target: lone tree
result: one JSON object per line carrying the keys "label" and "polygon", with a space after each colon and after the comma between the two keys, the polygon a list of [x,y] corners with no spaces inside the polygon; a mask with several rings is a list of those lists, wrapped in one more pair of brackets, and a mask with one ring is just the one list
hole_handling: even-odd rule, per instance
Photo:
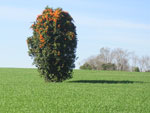
{"label": "lone tree", "polygon": [[74,63],[76,58],[75,52],[76,52],[77,43],[76,32],[76,28],[73,22],[73,18],[69,15],[69,13],[64,11],[60,8],[54,9],[47,7],[46,7],[42,14],[38,16],[36,20],[32,26],[31,27],[33,30],[33,36],[27,38],[27,42],[29,51],[29,56],[31,56],[34,60],[33,64],[37,67],[40,74],[42,76],[45,78],[45,81],[52,82],[62,82],[62,81],[67,79],[72,78],[72,72],[74,67],[75,67]]}

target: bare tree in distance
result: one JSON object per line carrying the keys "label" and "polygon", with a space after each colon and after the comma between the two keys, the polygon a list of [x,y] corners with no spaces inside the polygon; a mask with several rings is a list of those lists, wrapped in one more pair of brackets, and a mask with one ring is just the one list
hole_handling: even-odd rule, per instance
{"label": "bare tree in distance", "polygon": [[111,63],[112,61],[111,49],[107,47],[104,47],[100,49],[100,55],[99,53],[98,58],[102,61],[100,62],[107,63]]}
{"label": "bare tree in distance", "polygon": [[138,64],[139,58],[136,54],[135,56],[135,53],[132,53],[131,59],[132,61],[132,67],[138,67]]}
{"label": "bare tree in distance", "polygon": [[131,71],[136,71],[137,69],[140,70],[139,67],[139,57],[133,52],[131,55],[131,64],[130,68],[131,66]]}
{"label": "bare tree in distance", "polygon": [[129,62],[128,64],[130,56],[131,53],[126,50],[120,49],[122,48],[116,48],[118,49],[114,49],[112,52],[112,53],[114,57],[113,61],[117,66],[117,70],[119,70],[123,71],[124,70],[125,71],[129,69]]}
{"label": "bare tree in distance", "polygon": [[91,65],[92,69],[99,70],[101,70],[101,66],[102,64],[101,59],[100,61],[98,56],[94,56],[92,57],[91,57],[87,59],[87,63]]}
{"label": "bare tree in distance", "polygon": [[150,71],[150,57],[148,56],[142,56],[139,60],[139,64],[140,70],[141,72]]}

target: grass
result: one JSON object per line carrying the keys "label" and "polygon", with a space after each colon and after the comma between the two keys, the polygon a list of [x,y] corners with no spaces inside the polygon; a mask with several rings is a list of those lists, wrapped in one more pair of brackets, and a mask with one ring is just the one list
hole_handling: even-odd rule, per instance
{"label": "grass", "polygon": [[102,71],[74,70],[74,75],[73,79],[68,80],[62,83],[45,83],[43,78],[40,77],[36,69],[18,69],[0,68],[0,113],[150,113],[150,73],[123,72],[111,71]]}

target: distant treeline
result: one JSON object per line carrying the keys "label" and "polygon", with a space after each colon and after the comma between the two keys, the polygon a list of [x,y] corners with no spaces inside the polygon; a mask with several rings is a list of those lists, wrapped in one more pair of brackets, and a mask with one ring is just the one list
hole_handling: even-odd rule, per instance
{"label": "distant treeline", "polygon": [[124,50],[120,48],[112,49],[105,47],[104,49],[104,47],[100,49],[100,54],[99,54],[96,56],[88,58],[80,67],[80,69],[98,70],[112,70],[127,71],[144,72],[150,72],[150,56],[146,56],[138,57],[138,56],[133,53],[135,52],[129,52],[128,50]]}

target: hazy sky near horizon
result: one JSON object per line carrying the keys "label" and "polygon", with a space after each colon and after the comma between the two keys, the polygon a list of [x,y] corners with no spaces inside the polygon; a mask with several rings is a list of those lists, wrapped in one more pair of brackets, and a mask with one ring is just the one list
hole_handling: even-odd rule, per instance
{"label": "hazy sky near horizon", "polygon": [[150,55],[150,0],[0,0],[0,40],[1,38],[0,45],[0,67],[17,67],[26,68],[35,67],[32,64],[33,60],[29,57],[27,52],[28,50],[26,42],[27,37],[32,36],[32,31],[30,27],[33,21],[35,21],[37,15],[42,13],[42,12],[47,5],[50,7],[56,8],[60,7],[64,10],[69,12],[73,18],[75,24],[77,28],[78,45],[77,50],[77,57],[80,57],[76,62],[76,68],[79,67],[78,63],[83,61],[87,58],[94,55],[98,54],[101,47],[117,48],[121,48],[126,50],[133,51],[139,56]]}

